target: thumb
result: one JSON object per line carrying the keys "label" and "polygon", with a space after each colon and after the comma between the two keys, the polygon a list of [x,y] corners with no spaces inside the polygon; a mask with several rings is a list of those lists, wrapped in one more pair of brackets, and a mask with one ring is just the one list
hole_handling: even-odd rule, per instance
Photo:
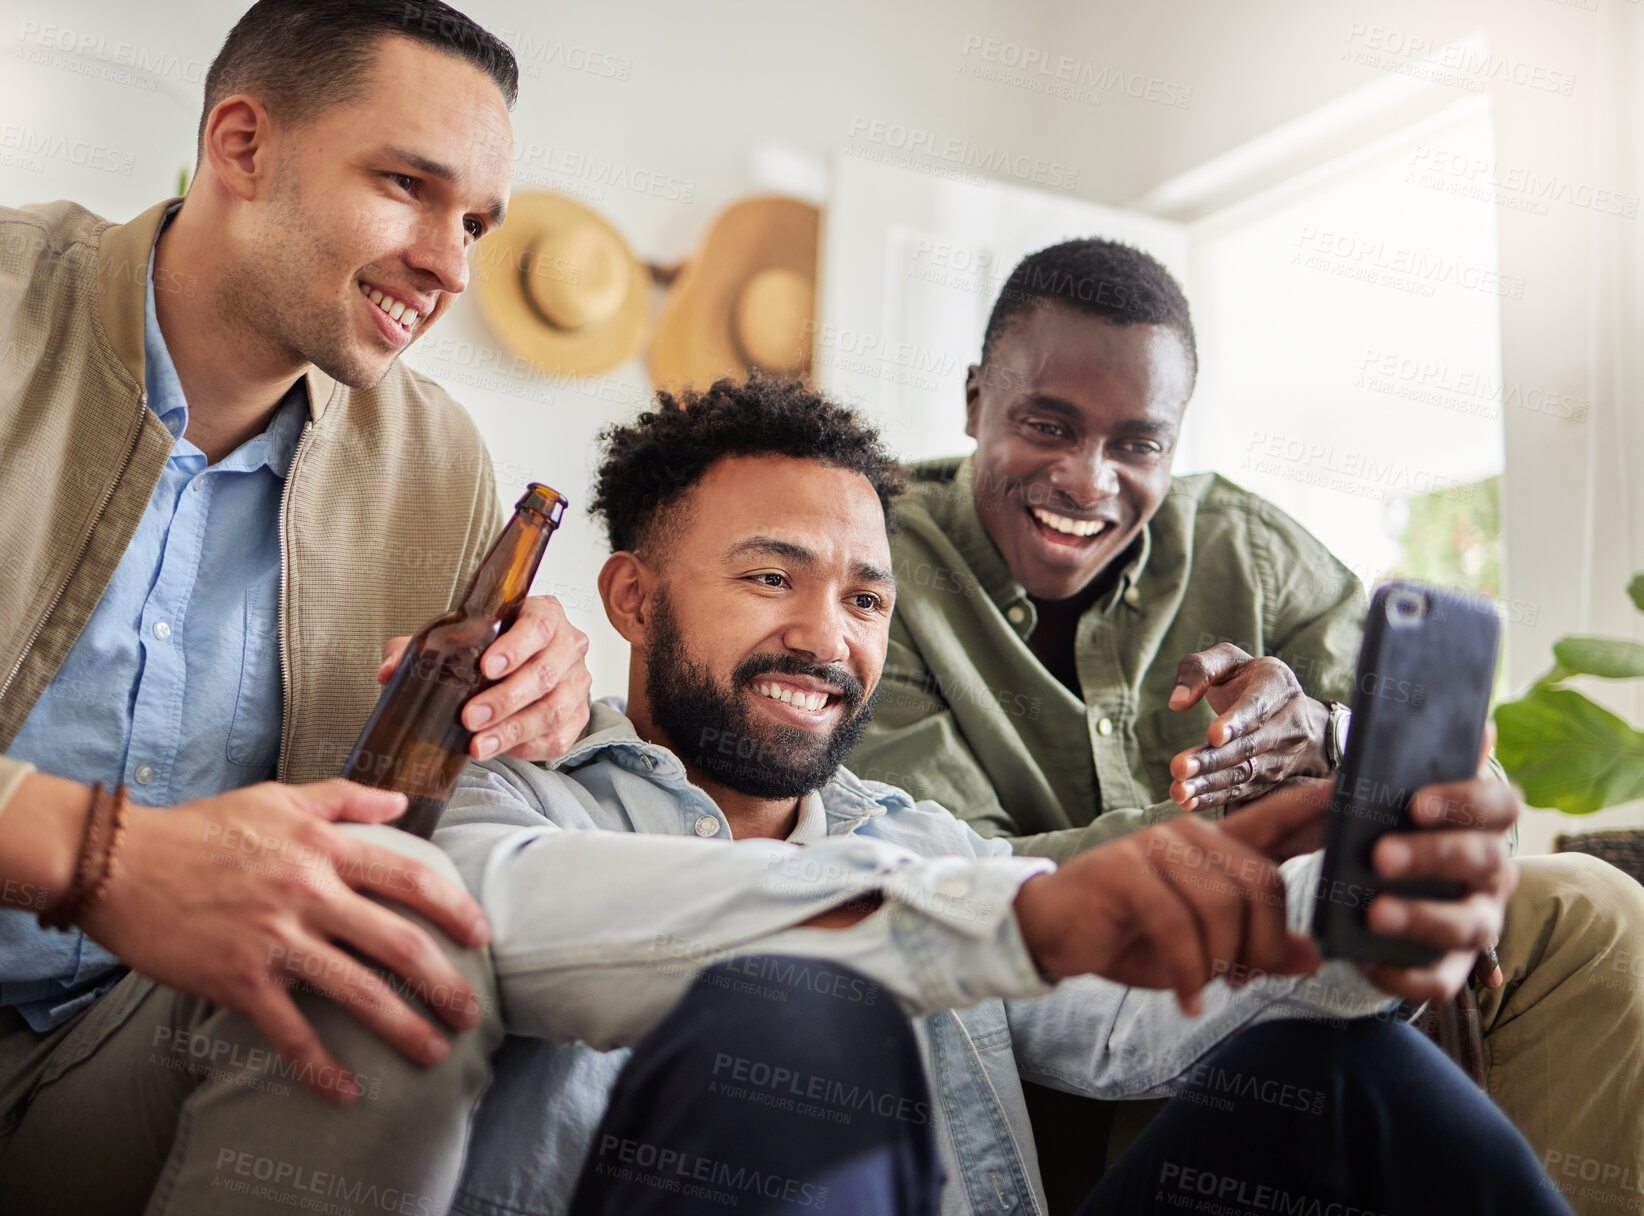
{"label": "thumb", "polygon": [[339,777],[298,787],[300,807],[320,818],[335,822],[381,823],[394,819],[405,811],[408,799],[403,793],[364,786]]}
{"label": "thumb", "polygon": [[1292,779],[1222,820],[1219,827],[1268,857],[1286,839],[1301,829],[1321,819],[1328,811],[1334,795],[1335,778]]}
{"label": "thumb", "polygon": [[1223,682],[1238,672],[1240,668],[1251,660],[1251,656],[1231,643],[1223,642],[1204,650],[1190,654],[1179,662],[1175,684],[1168,703],[1170,708],[1178,711],[1188,708],[1199,700],[1211,686]]}
{"label": "thumb", "polygon": [[386,682],[400,662],[410,640],[410,634],[400,637],[392,638],[385,642],[383,648],[383,658],[377,673],[377,682],[381,684]]}

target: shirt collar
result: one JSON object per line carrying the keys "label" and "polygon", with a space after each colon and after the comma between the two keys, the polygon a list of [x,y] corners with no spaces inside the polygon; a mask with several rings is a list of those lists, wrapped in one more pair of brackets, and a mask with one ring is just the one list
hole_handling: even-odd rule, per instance
{"label": "shirt collar", "polygon": [[[145,299],[144,333],[145,377],[149,406],[178,442],[174,455],[196,455],[200,450],[184,438],[188,420],[188,405],[158,322],[154,290],[154,266],[159,236],[181,208],[181,200],[166,208],[149,253]],[[304,377],[299,377],[281,400],[264,431],[243,444],[216,466],[225,471],[252,471],[266,464],[276,477],[284,480],[308,413],[308,392]]]}
{"label": "shirt collar", "polygon": [[[959,461],[947,490],[936,497],[929,507],[935,522],[956,547],[985,592],[1024,637],[1030,633],[1036,621],[1036,611],[1023,586],[1017,580],[983,524],[974,502],[974,454]],[[1123,598],[1134,607],[1135,597],[1130,594],[1142,575],[1151,551],[1151,520],[1128,551],[1112,592],[1099,603],[1104,610]]]}
{"label": "shirt collar", "polygon": [[154,266],[159,237],[181,206],[180,202],[168,207],[162,217],[149,253],[145,294],[144,341],[146,387],[150,407],[177,440],[181,438],[187,426],[187,406],[174,365],[167,348],[158,323],[154,287]]}
{"label": "shirt collar", "polygon": [[[625,712],[625,698],[612,696],[592,702],[589,722],[578,742],[559,759],[545,763],[550,770],[567,772],[603,760],[643,775],[668,789],[683,790],[691,785],[683,764],[671,750],[642,740]],[[866,819],[877,817],[894,808],[912,808],[913,800],[903,791],[875,782],[865,782],[842,767],[823,788],[806,796],[791,841],[810,844],[813,838],[850,831]],[[819,809],[826,828],[819,829],[816,818]]]}
{"label": "shirt collar", "polygon": [[812,845],[822,842],[828,834],[828,822],[824,801],[815,790],[801,799],[796,825],[788,838],[788,842],[798,845]]}

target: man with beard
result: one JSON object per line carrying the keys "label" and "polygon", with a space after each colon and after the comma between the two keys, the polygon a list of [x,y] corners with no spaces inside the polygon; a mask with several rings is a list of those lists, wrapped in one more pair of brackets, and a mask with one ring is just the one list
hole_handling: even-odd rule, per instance
{"label": "man with beard", "polygon": [[[918,465],[893,551],[900,590],[877,717],[850,761],[855,770],[943,803],[985,835],[1009,839],[1018,853],[1062,858],[1186,810],[1220,813],[1290,777],[1330,774],[1339,755],[1366,601],[1356,578],[1307,531],[1274,505],[1214,474],[1172,477],[1172,459],[1198,366],[1189,302],[1166,268],[1140,250],[1094,238],[1067,241],[1027,256],[1002,286],[965,385],[965,432],[977,441],[973,456]],[[1636,1162],[1644,1148],[1644,1005],[1636,983],[1614,982],[1618,961],[1644,957],[1644,890],[1619,870],[1589,856],[1525,857],[1496,966],[1484,965],[1479,997],[1489,1091],[1548,1161]],[[1618,1169],[1583,1199],[1595,1211],[1628,1198]],[[1092,1135],[1086,1125],[1071,1150],[1084,1161]]]}
{"label": "man with beard", "polygon": [[[1381,1017],[1397,995],[1436,996],[1460,985],[1512,882],[1502,833],[1517,812],[1508,790],[1485,780],[1421,792],[1417,821],[1446,827],[1388,838],[1422,874],[1456,877],[1470,893],[1453,906],[1379,899],[1376,912],[1401,911],[1444,961],[1423,972],[1322,964],[1296,926],[1310,909],[1317,854],[1275,868],[1261,853],[1323,816],[1329,783],[1295,787],[1256,801],[1223,829],[1189,815],[1087,852],[1060,868],[982,838],[941,808],[837,767],[872,712],[896,591],[887,563],[899,469],[856,417],[799,385],[720,382],[609,431],[595,499],[615,549],[599,576],[608,618],[631,646],[628,698],[599,701],[585,737],[548,768],[505,760],[471,768],[438,835],[497,928],[492,948],[509,1038],[477,1117],[456,1212],[581,1213],[596,1199],[623,1214],[811,1207],[857,1212],[932,1211],[933,1178],[884,1184],[886,1144],[934,1148],[945,1176],[943,1213],[1042,1211],[1020,1078],[1107,1096],[1183,1092],[1092,1198],[1090,1212],[1171,1211],[1206,1193],[1284,1210],[1564,1210],[1545,1176],[1483,1096],[1411,1029]],[[856,1014],[895,1001],[914,1016],[920,1066],[883,1055],[889,1029],[855,1027]],[[758,1196],[726,1180],[762,1178]],[[792,1183],[812,1198],[777,1199]],[[686,979],[721,958],[685,995]],[[595,849],[620,870],[595,868]]]}

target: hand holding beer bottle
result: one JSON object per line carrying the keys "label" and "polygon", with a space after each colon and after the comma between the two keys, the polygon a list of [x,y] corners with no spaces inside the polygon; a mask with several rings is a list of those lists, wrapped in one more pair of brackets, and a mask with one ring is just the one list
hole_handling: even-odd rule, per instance
{"label": "hand holding beer bottle", "polygon": [[394,824],[423,838],[430,836],[466,764],[472,733],[461,722],[462,707],[476,693],[495,683],[483,675],[479,662],[487,647],[513,624],[528,591],[548,541],[563,516],[567,500],[551,488],[533,483],[517,504],[515,515],[479,566],[459,606],[425,626],[407,645],[341,774],[361,784],[407,793],[409,808]]}

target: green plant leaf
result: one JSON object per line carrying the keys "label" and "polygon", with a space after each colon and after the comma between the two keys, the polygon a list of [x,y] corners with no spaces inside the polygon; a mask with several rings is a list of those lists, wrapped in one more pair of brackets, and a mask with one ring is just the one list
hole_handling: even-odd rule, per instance
{"label": "green plant leaf", "polygon": [[1644,734],[1574,690],[1537,686],[1521,699],[1498,706],[1494,716],[1498,727],[1497,757],[1532,806],[1551,807],[1573,814],[1584,814],[1644,797]]}
{"label": "green plant leaf", "polygon": [[1644,677],[1644,644],[1627,640],[1596,637],[1569,636],[1555,642],[1553,649],[1557,664],[1565,670],[1565,675],[1580,674],[1610,679],[1624,679]]}
{"label": "green plant leaf", "polygon": [[1644,572],[1635,575],[1629,584],[1628,593],[1635,606],[1639,611],[1644,612]]}

